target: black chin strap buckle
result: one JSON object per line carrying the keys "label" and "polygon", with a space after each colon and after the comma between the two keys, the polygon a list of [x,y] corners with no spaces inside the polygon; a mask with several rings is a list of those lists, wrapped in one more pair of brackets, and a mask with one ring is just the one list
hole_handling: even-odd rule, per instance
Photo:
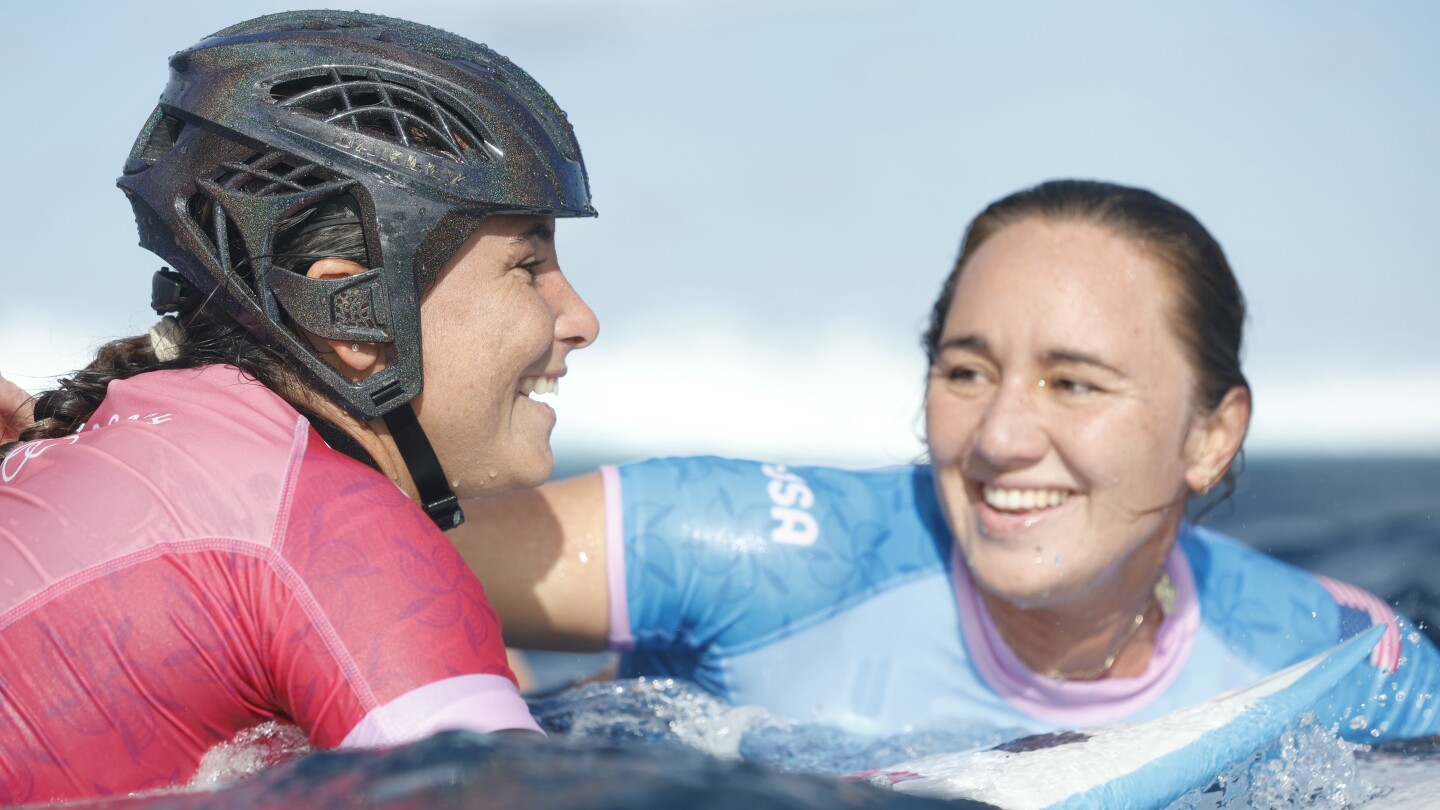
{"label": "black chin strap buckle", "polygon": [[447,492],[446,496],[439,501],[431,502],[427,501],[423,505],[424,510],[442,531],[459,527],[464,521],[464,514],[455,495]]}
{"label": "black chin strap buckle", "polygon": [[[443,531],[459,527],[464,521],[464,514],[452,490],[431,445],[408,402],[385,414],[383,418],[409,471],[419,494],[422,507],[431,520]],[[378,404],[393,398],[392,383],[374,394],[372,398]]]}

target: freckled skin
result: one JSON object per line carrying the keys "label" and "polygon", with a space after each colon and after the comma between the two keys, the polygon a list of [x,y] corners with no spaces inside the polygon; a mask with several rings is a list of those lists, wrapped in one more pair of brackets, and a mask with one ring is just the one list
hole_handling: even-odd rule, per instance
{"label": "freckled skin", "polygon": [[[1167,270],[1127,240],[1097,225],[1032,218],[1010,225],[982,244],[961,274],[942,334],[942,350],[927,387],[926,414],[929,445],[942,507],[974,577],[995,613],[1037,611],[1038,622],[1059,626],[1071,621],[1123,626],[1148,605],[1148,592],[1174,540],[1199,447],[1197,414],[1191,402],[1196,378],[1170,323],[1173,301]],[[1071,495],[1059,508],[1037,511],[1032,521],[987,519],[980,495],[982,482],[1001,487],[1062,489]],[[1075,361],[1072,356],[1095,358],[1101,365]]]}
{"label": "freckled skin", "polygon": [[415,401],[416,412],[460,498],[517,487],[538,485],[548,479],[553,463],[549,440],[555,417],[551,409],[517,393],[520,377],[563,372],[567,353],[591,344],[598,332],[598,321],[561,271],[553,238],[519,238],[539,223],[554,228],[554,218],[534,216],[494,216],[487,219],[447,265],[420,304],[425,390]]}

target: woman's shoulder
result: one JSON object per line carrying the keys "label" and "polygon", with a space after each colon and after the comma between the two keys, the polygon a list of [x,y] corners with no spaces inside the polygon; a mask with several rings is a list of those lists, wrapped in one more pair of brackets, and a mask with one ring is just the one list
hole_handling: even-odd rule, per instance
{"label": "woman's shoulder", "polygon": [[835,546],[860,547],[913,545],[931,550],[949,545],[930,482],[928,468],[909,465],[861,470],[702,456],[655,459],[619,467],[618,486],[628,524],[656,526],[670,520],[692,531],[704,523],[706,535],[738,532],[748,537],[764,538],[780,546],[822,549]]}
{"label": "woman's shoulder", "polygon": [[1187,524],[1182,528],[1179,538],[1180,546],[1190,564],[1202,604],[1244,601],[1256,599],[1271,603],[1286,600],[1306,602],[1327,600],[1327,592],[1314,574],[1256,549],[1235,538],[1207,528]]}
{"label": "woman's shoulder", "polygon": [[[764,602],[761,593],[770,593],[787,615],[829,610],[846,601],[863,600],[921,578],[946,576],[950,543],[937,514],[927,521],[917,504],[918,490],[915,467],[870,471],[706,457],[658,459],[620,467],[605,496],[621,504],[620,530],[630,587],[634,593],[674,593],[656,604],[692,599],[712,587],[711,603],[745,592],[748,605]],[[742,589],[737,582],[753,582]]]}
{"label": "woman's shoulder", "polygon": [[1225,639],[1230,646],[1268,669],[1284,666],[1324,650],[1370,625],[1388,621],[1392,614],[1379,599],[1361,589],[1309,572],[1251,547],[1234,538],[1202,527],[1186,526],[1179,540],[1193,572],[1205,628]]}
{"label": "woman's shoulder", "polygon": [[97,414],[114,402],[147,401],[158,406],[170,402],[177,407],[200,406],[194,409],[202,413],[208,411],[221,420],[244,412],[286,423],[291,423],[298,412],[276,393],[239,368],[222,363],[190,368],[166,369],[151,371],[111,383],[105,400]]}
{"label": "woman's shoulder", "polygon": [[1227,574],[1235,572],[1251,573],[1268,577],[1279,576],[1283,577],[1296,576],[1314,578],[1307,572],[1253,547],[1234,537],[1206,527],[1187,523],[1182,526],[1179,536],[1179,542],[1198,577],[1212,571],[1218,574]]}

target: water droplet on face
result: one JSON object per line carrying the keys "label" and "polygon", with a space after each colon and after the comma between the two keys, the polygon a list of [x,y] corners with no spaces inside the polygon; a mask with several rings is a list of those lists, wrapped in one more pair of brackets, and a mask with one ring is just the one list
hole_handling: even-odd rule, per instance
{"label": "water droplet on face", "polygon": [[589,557],[588,552],[582,551],[578,553],[578,558],[581,563],[584,564],[589,562]]}
{"label": "water droplet on face", "polygon": [[498,477],[498,471],[492,470],[488,472],[488,476],[493,479]]}

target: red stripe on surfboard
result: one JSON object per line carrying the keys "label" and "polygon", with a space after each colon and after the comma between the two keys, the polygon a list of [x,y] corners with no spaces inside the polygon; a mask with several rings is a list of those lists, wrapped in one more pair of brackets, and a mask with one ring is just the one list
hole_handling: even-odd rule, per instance
{"label": "red stripe on surfboard", "polygon": [[1386,625],[1386,630],[1372,651],[1369,659],[1371,664],[1388,672],[1394,672],[1399,667],[1402,647],[1397,615],[1392,607],[1366,590],[1317,574],[1316,578],[1338,604],[1363,611],[1371,617],[1374,623]]}

